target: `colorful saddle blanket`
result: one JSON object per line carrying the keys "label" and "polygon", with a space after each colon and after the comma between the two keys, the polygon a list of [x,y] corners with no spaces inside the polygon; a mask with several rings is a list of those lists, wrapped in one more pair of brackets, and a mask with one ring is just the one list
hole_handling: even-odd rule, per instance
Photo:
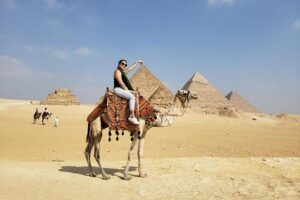
{"label": "colorful saddle blanket", "polygon": [[[106,93],[107,103],[107,115],[109,122],[109,128],[112,130],[134,130],[138,128],[138,125],[131,123],[128,119],[130,115],[129,104],[129,100],[126,99],[118,96],[111,91],[107,91]],[[138,117],[139,115],[139,92],[134,92],[135,100],[135,116]]]}

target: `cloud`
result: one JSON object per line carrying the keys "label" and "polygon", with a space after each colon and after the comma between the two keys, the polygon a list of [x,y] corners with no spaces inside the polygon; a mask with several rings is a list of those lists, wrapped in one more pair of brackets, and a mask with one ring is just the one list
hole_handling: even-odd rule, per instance
{"label": "cloud", "polygon": [[50,73],[37,70],[33,70],[33,69],[25,65],[22,61],[15,58],[10,57],[5,55],[0,55],[0,77],[3,78],[30,78],[38,76],[43,77],[50,77],[52,76]]}
{"label": "cloud", "polygon": [[295,21],[293,25],[294,28],[296,29],[300,29],[300,18],[299,18],[296,20]]}
{"label": "cloud", "polygon": [[26,67],[26,65],[17,59],[4,55],[0,55],[0,77],[5,78],[15,78],[24,77],[28,77],[32,75],[32,71],[30,68]]}
{"label": "cloud", "polygon": [[93,51],[90,48],[86,47],[80,47],[73,49],[67,49],[69,48],[63,49],[59,49],[51,48],[47,46],[40,46],[26,45],[22,47],[23,50],[30,54],[37,53],[42,53],[48,55],[53,56],[59,59],[60,60],[68,60],[75,56],[78,57],[86,57],[92,55]]}
{"label": "cloud", "polygon": [[71,58],[71,54],[69,50],[53,50],[53,55],[59,59],[63,60],[67,60]]}
{"label": "cloud", "polygon": [[87,56],[91,54],[92,52],[89,48],[83,47],[76,49],[74,53],[81,56]]}
{"label": "cloud", "polygon": [[48,93],[56,88],[62,87],[66,87],[71,89],[74,94],[76,94],[79,99],[86,103],[93,103],[97,101],[100,95],[104,94],[104,86],[99,85],[99,81],[92,72],[73,74],[70,70],[67,70],[62,73],[59,71],[48,72],[46,68],[34,68],[29,66],[25,64],[22,60],[5,55],[0,55],[0,97],[5,98],[28,99],[44,99]]}
{"label": "cloud", "polygon": [[211,7],[221,5],[226,5],[230,6],[233,5],[235,0],[207,0],[207,5]]}
{"label": "cloud", "polygon": [[54,8],[58,9],[63,7],[63,4],[57,0],[45,0],[46,5],[50,8]]}

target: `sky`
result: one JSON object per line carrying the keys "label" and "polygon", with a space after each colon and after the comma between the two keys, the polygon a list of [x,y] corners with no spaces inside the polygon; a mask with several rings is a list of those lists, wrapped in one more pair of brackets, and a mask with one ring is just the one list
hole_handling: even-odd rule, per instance
{"label": "sky", "polygon": [[208,81],[225,95],[233,89],[263,112],[274,113],[291,113],[300,114],[300,0],[177,0],[25,0],[0,0],[0,98],[34,99],[42,100],[51,92],[60,87],[69,88],[82,103],[94,103],[104,94],[105,88],[113,85],[113,73],[119,59],[125,58],[130,64],[141,58],[147,67],[174,92],[182,87],[187,80],[197,71],[206,77]]}

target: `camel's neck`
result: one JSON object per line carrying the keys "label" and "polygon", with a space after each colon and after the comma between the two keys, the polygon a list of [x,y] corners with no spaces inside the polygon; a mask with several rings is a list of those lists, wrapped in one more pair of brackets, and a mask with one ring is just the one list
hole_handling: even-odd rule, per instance
{"label": "camel's neck", "polygon": [[170,109],[168,115],[173,116],[183,116],[187,107],[187,97],[185,96],[179,96],[177,93],[174,98],[173,104],[171,108],[171,111]]}
{"label": "camel's neck", "polygon": [[179,108],[185,108],[186,107],[187,97],[180,97],[177,95],[176,94],[173,102],[173,106],[178,107],[179,105]]}

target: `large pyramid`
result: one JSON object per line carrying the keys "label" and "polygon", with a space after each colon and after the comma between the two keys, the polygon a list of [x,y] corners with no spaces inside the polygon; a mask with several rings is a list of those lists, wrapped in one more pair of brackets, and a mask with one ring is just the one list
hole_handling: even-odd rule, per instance
{"label": "large pyramid", "polygon": [[149,101],[152,105],[157,106],[156,109],[163,109],[160,111],[167,111],[173,104],[174,99],[174,95],[165,87],[161,87],[159,86],[155,92],[149,97]]}
{"label": "large pyramid", "polygon": [[196,72],[186,83],[182,88],[184,90],[189,90],[197,93],[198,97],[198,99],[190,101],[189,107],[208,113],[213,113],[217,114],[219,109],[225,108],[229,108],[233,107],[233,106],[216,88],[209,84],[208,80],[203,76],[200,73]]}
{"label": "large pyramid", "polygon": [[48,94],[47,98],[43,101],[41,101],[41,104],[46,105],[79,105],[80,103],[76,98],[74,95],[72,95],[70,90],[65,88],[58,88],[52,93]]}
{"label": "large pyramid", "polygon": [[152,73],[150,71],[147,67],[143,65],[136,72],[130,79],[130,81],[134,89],[138,88],[142,96],[143,96],[148,100],[154,105],[154,107],[166,108],[171,106],[173,102],[174,96],[172,92]]}
{"label": "large pyramid", "polygon": [[246,100],[237,93],[237,92],[232,91],[230,92],[226,95],[226,98],[236,107],[242,111],[247,112],[257,112],[256,108],[253,106]]}

